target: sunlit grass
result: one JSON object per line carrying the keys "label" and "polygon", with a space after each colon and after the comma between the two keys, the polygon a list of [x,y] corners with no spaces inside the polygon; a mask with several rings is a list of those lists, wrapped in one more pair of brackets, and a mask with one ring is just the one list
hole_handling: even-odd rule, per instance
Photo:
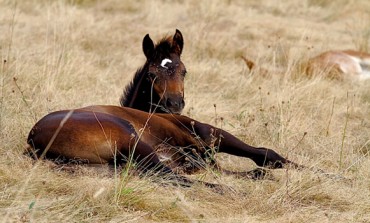
{"label": "sunlit grass", "polygon": [[[0,0],[0,153],[0,219],[9,222],[29,221],[34,222],[146,222],[370,222],[370,164],[369,159],[370,141],[370,82],[364,82],[331,80],[320,77],[310,78],[304,76],[304,61],[327,49],[345,49],[368,50],[369,39],[368,20],[369,2],[364,0],[351,5],[349,1],[328,2],[319,0],[277,2],[272,0],[260,1],[124,1],[112,0],[24,1],[17,3]],[[256,181],[239,179],[209,170],[189,177],[222,184],[227,188],[222,195],[199,184],[188,189],[166,184],[154,176],[137,173],[136,168],[93,168],[82,166],[71,172],[61,170],[47,162],[34,163],[29,157],[23,156],[28,132],[38,119],[52,111],[96,104],[118,104],[122,90],[145,60],[141,47],[142,38],[148,33],[154,41],[174,32],[177,27],[186,38],[182,59],[188,71],[185,89],[186,105],[184,113],[200,121],[215,125],[230,132],[249,144],[272,148],[292,160],[316,170],[322,169],[326,174],[317,171],[284,169],[271,171],[268,179]],[[255,164],[247,159],[218,154],[216,158],[224,168],[235,171],[245,171],[255,168]],[[257,67],[250,71],[241,56],[253,60]]]}

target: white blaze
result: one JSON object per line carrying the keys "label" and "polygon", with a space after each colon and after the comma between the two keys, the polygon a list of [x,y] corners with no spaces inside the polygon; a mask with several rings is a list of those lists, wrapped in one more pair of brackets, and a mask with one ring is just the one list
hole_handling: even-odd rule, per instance
{"label": "white blaze", "polygon": [[166,58],[162,60],[161,65],[162,67],[168,69],[168,67],[166,67],[167,62],[168,63],[172,63],[172,61],[170,59]]}

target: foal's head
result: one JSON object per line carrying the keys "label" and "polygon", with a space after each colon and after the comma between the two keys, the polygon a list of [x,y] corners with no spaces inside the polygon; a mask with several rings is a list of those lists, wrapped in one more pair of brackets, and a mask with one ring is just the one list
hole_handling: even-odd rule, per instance
{"label": "foal's head", "polygon": [[186,70],[184,65],[180,59],[184,43],[182,33],[178,29],[173,37],[168,37],[163,39],[155,46],[148,33],[143,40],[143,50],[147,60],[146,63],[148,65],[147,78],[152,84],[154,93],[160,97],[158,102],[154,101],[151,103],[157,104],[169,112],[177,114],[180,114],[183,109],[185,104],[184,99],[184,78],[186,74]]}

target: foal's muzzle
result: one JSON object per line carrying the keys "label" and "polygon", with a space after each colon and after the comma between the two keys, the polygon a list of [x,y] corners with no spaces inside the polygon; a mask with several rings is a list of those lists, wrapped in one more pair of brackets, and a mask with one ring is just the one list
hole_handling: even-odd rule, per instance
{"label": "foal's muzzle", "polygon": [[181,114],[182,111],[185,105],[185,104],[184,100],[182,96],[177,95],[175,96],[171,96],[167,97],[164,103],[166,108],[168,109],[170,113],[177,114]]}

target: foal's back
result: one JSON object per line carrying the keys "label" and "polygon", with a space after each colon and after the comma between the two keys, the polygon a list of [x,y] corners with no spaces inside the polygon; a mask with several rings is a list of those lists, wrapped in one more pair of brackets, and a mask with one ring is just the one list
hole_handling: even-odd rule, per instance
{"label": "foal's back", "polygon": [[36,149],[35,156],[40,157],[45,152],[49,158],[66,157],[79,159],[82,161],[86,160],[90,163],[109,163],[118,154],[128,156],[131,150],[140,144],[140,153],[145,153],[150,151],[141,151],[145,149],[153,151],[159,145],[165,142],[170,145],[183,146],[193,145],[197,143],[186,127],[191,121],[191,119],[183,116],[167,114],[158,115],[152,114],[129,108],[113,106],[90,106],[80,109],[59,111],[48,114],[35,124],[28,137],[28,142],[32,148]]}

